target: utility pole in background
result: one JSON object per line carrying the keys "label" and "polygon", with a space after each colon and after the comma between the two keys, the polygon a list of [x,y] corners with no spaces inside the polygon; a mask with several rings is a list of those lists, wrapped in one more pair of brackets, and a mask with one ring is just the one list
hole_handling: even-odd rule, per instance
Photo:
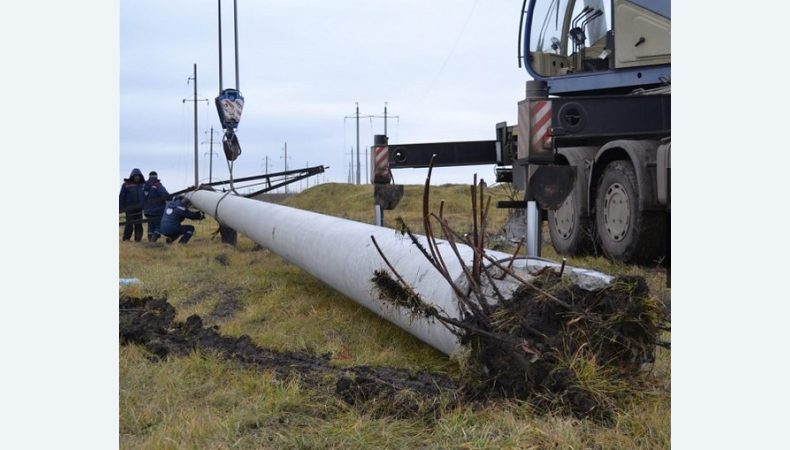
{"label": "utility pole in background", "polygon": [[383,118],[384,120],[384,134],[385,136],[389,137],[388,132],[388,118],[394,118],[399,120],[399,116],[388,116],[388,102],[385,102],[383,116],[372,115],[368,117],[377,118]]}
{"label": "utility pole in background", "polygon": [[[302,188],[302,192],[303,191],[310,188],[309,183],[310,178],[308,177],[306,178],[305,179],[305,188]],[[305,168],[306,170],[309,166],[309,161],[306,161]],[[301,186],[301,183],[300,184]]]}
{"label": "utility pole in background", "polygon": [[350,151],[348,154],[350,159],[349,160],[348,184],[354,184],[354,163],[353,165],[354,149],[353,147],[354,146],[350,147]]}
{"label": "utility pole in background", "polygon": [[[218,154],[215,152],[213,152],[214,133],[213,127],[212,125],[209,132],[210,136],[209,140],[210,148],[209,152],[204,154],[204,156],[208,154],[210,158],[209,169],[209,183],[213,182],[212,181],[213,165],[213,156]],[[205,144],[204,140],[201,144]]]}
{"label": "utility pole in background", "polygon": [[[393,117],[399,120],[399,116],[388,116],[388,102],[384,102],[384,112],[382,116],[372,115],[369,117],[374,118],[381,118],[383,117],[384,121],[384,136],[389,137],[388,132],[388,117]],[[366,176],[369,174],[369,171],[366,164]],[[369,161],[366,153],[366,163]]]}
{"label": "utility pole in background", "polygon": [[269,161],[268,155],[265,155],[265,174],[268,174],[268,159]]}
{"label": "utility pole in background", "polygon": [[[359,118],[384,118],[384,134],[387,135],[387,124],[388,118],[393,117],[399,120],[399,116],[388,116],[387,103],[385,101],[384,112],[384,116],[376,115],[360,115],[359,111],[358,102],[356,102],[356,112],[354,116],[345,116],[344,119],[356,119],[356,168],[354,182],[356,184],[361,184],[361,173],[360,153]],[[366,178],[366,184],[369,183],[368,176],[369,178],[368,161],[368,150],[366,147],[365,154]],[[352,161],[352,172],[353,170],[353,159]]]}
{"label": "utility pole in background", "polygon": [[[280,156],[282,157],[280,158],[284,160],[284,171],[288,172],[288,165],[287,161],[289,157],[288,158],[287,146],[287,142],[285,142],[284,145],[284,156]],[[287,195],[288,191],[288,185],[284,185],[284,191]],[[287,178],[287,174],[285,177]]]}
{"label": "utility pole in background", "polygon": [[194,159],[195,179],[195,183],[194,185],[196,189],[199,181],[198,170],[198,123],[197,114],[198,110],[197,105],[197,75],[196,62],[193,65],[193,77],[194,85],[193,83],[194,91],[193,95],[194,103]]}
{"label": "utility pole in background", "polygon": [[182,99],[182,103],[189,101],[194,102],[194,165],[195,187],[197,187],[199,182],[198,167],[198,109],[197,105],[198,101],[204,101],[208,104],[208,99],[198,99],[197,92],[197,65],[196,62],[193,66],[193,77],[189,77],[187,81],[193,80],[193,99]]}
{"label": "utility pole in background", "polygon": [[[354,116],[345,116],[344,120],[345,119],[355,118],[356,122],[356,173],[353,181],[355,185],[356,184],[360,184],[361,176],[360,169],[361,169],[359,148],[360,144],[359,131],[359,117],[360,119],[358,102],[356,102],[356,112]],[[352,160],[352,168],[353,166],[353,158]]]}

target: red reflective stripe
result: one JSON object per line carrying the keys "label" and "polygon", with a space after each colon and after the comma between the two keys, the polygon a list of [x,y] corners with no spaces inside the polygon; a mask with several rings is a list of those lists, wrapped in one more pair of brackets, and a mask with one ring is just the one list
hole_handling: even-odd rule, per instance
{"label": "red reflective stripe", "polygon": [[534,101],[531,106],[531,116],[535,116],[540,109],[548,102],[546,101]]}
{"label": "red reflective stripe", "polygon": [[532,135],[530,140],[533,146],[541,146],[546,143],[550,136],[550,128],[549,123],[552,116],[552,109],[549,101],[534,101],[531,107],[531,119],[532,123],[531,130]]}
{"label": "red reflective stripe", "polygon": [[532,129],[539,129],[545,125],[551,118],[551,115],[549,110],[549,113],[547,113],[541,117],[535,119],[535,122],[533,126],[534,128]]}
{"label": "red reflective stripe", "polygon": [[375,153],[375,162],[377,167],[382,166],[386,166],[388,162],[387,155],[386,147],[378,147],[374,149]]}
{"label": "red reflective stripe", "polygon": [[387,175],[389,171],[389,167],[388,154],[387,147],[374,147],[374,173],[380,175]]}

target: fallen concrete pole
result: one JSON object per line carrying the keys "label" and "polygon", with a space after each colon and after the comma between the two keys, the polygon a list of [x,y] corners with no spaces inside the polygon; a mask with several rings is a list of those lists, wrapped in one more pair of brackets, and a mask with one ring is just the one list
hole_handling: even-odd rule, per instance
{"label": "fallen concrete pole", "polygon": [[[390,229],[237,196],[232,194],[200,190],[186,194],[194,206],[223,224],[236,230],[360,304],[445,354],[450,355],[460,347],[457,337],[438,322],[413,317],[409,313],[379,299],[377,288],[371,280],[375,270],[388,270],[369,236],[374,236],[382,251],[398,272],[423,299],[444,311],[452,318],[460,318],[458,302],[451,287],[430,264],[409,238]],[[567,267],[566,272],[574,276],[579,284],[595,287],[608,283],[612,277],[589,270]],[[446,241],[438,240],[438,247],[453,279],[461,282],[464,278],[462,266]],[[513,265],[526,276],[526,268],[538,268],[557,264],[538,259],[520,259]],[[473,249],[464,245],[459,245],[458,249],[467,267],[472,262]],[[512,258],[509,254],[489,250],[486,254],[506,264]],[[422,243],[427,249],[427,238],[418,236]]]}

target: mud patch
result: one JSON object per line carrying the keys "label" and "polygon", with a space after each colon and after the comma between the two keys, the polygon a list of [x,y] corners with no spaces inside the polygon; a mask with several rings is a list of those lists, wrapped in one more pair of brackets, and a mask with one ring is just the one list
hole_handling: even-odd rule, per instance
{"label": "mud patch", "polygon": [[192,307],[201,304],[207,300],[209,296],[216,292],[216,289],[213,288],[209,289],[203,289],[194,293],[185,300],[182,305],[186,307]]}
{"label": "mud patch", "polygon": [[658,337],[668,324],[664,322],[661,303],[649,296],[647,284],[642,277],[617,277],[608,285],[593,291],[584,290],[551,268],[536,273],[532,281],[521,284],[508,299],[487,298],[477,306],[466,297],[462,319],[455,319],[439,312],[407,286],[397,282],[384,271],[376,271],[371,280],[377,288],[381,300],[409,311],[416,316],[436,319],[448,325],[461,344],[471,350],[466,365],[470,367],[481,366],[485,369],[477,377],[478,392],[489,398],[514,398],[528,401],[542,411],[608,420],[619,400],[636,391],[644,363],[653,363],[656,345],[668,344],[659,341]]}
{"label": "mud patch", "polygon": [[221,322],[229,319],[244,307],[239,299],[240,294],[245,290],[242,288],[236,287],[226,289],[218,288],[202,289],[189,297],[181,304],[185,307],[193,307],[201,304],[205,302],[212,296],[217,295],[219,298],[218,302],[206,316],[206,320],[210,322]]}
{"label": "mud patch", "polygon": [[119,310],[119,339],[121,345],[132,343],[141,345],[158,358],[187,355],[194,351],[213,352],[225,358],[242,362],[264,370],[273,371],[279,378],[286,379],[296,376],[306,386],[331,393],[349,405],[377,417],[411,417],[415,415],[429,417],[435,414],[440,403],[455,403],[463,398],[463,389],[446,376],[439,374],[422,372],[414,373],[404,369],[384,367],[360,366],[345,368],[330,367],[330,355],[317,356],[300,352],[280,352],[255,345],[249,336],[232,337],[220,335],[217,326],[205,327],[201,317],[193,314],[183,322],[174,321],[176,310],[166,300],[149,297],[136,298],[120,297]]}
{"label": "mud patch", "polygon": [[211,312],[207,315],[206,319],[211,322],[224,321],[231,318],[234,314],[242,309],[242,305],[239,299],[239,295],[245,290],[241,288],[236,288],[222,291],[221,290],[219,302],[214,307]]}
{"label": "mud patch", "polygon": [[223,253],[218,255],[214,258],[217,263],[223,266],[230,266],[230,259],[228,255]]}
{"label": "mud patch", "polygon": [[[607,287],[593,291],[586,291],[564,279],[553,269],[541,271],[531,284],[519,287],[511,298],[500,304],[490,315],[492,332],[509,338],[515,347],[479,334],[465,333],[462,342],[471,345],[480,361],[487,367],[491,375],[488,381],[494,389],[509,397],[528,399],[534,404],[549,410],[560,410],[576,416],[607,420],[611,416],[617,400],[629,394],[637,386],[643,365],[654,362],[656,347],[662,324],[660,303],[650,296],[647,285],[642,277],[623,276],[615,278]],[[472,318],[472,325],[483,327]]]}

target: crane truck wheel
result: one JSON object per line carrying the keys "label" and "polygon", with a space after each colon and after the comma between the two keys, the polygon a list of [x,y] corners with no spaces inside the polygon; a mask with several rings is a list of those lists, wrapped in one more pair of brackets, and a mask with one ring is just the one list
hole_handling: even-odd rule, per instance
{"label": "crane truck wheel", "polygon": [[622,262],[649,263],[658,259],[663,248],[664,230],[664,223],[659,214],[640,210],[638,185],[634,169],[629,161],[612,161],[605,169],[600,179],[596,193],[596,210],[595,215],[598,238],[604,253],[611,260]]}
{"label": "crane truck wheel", "polygon": [[569,256],[586,254],[592,249],[591,218],[582,215],[582,198],[576,186],[556,211],[548,210],[548,217],[549,232],[554,249],[560,254]]}

